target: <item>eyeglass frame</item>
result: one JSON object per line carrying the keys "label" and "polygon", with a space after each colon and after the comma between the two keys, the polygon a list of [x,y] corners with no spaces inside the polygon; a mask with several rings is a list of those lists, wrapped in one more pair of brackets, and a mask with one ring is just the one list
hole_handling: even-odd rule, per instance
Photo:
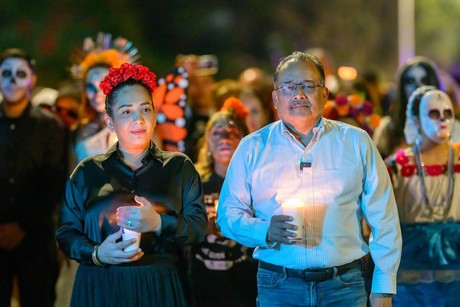
{"label": "eyeglass frame", "polygon": [[[275,88],[275,91],[281,90],[281,94],[286,95],[292,95],[296,93],[297,93],[298,88],[301,88],[302,92],[306,93],[307,94],[312,94],[318,88],[324,88],[326,84],[319,83],[313,80],[306,80],[301,83],[295,83],[292,85],[284,85],[280,86],[277,88]],[[287,88],[289,87],[293,87],[293,89],[291,90]]]}

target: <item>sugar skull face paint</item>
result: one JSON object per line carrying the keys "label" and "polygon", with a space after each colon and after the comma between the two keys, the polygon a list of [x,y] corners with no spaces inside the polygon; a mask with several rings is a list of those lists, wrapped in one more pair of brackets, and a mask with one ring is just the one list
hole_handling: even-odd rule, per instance
{"label": "sugar skull face paint", "polygon": [[34,85],[35,80],[35,76],[25,59],[12,57],[4,60],[0,67],[0,89],[6,101],[13,103],[27,99],[30,97],[30,93]]}
{"label": "sugar skull face paint", "polygon": [[453,106],[448,96],[444,92],[437,90],[433,90],[424,95],[421,99],[419,113],[421,126],[424,133],[429,139],[437,143],[441,143],[449,141],[452,133],[454,123]]}
{"label": "sugar skull face paint", "polygon": [[88,70],[85,82],[86,82],[86,94],[89,101],[90,105],[96,112],[103,113],[105,109],[105,96],[99,86],[101,82],[107,74],[109,72],[109,68],[101,66],[96,66]]}

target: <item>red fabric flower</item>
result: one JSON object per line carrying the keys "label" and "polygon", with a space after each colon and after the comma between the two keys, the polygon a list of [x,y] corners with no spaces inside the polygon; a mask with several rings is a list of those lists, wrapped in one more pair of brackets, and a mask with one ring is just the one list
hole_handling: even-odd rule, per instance
{"label": "red fabric flower", "polygon": [[401,175],[404,177],[409,177],[415,174],[416,167],[414,166],[416,165],[406,165],[401,168]]}
{"label": "red fabric flower", "polygon": [[335,102],[338,106],[346,105],[348,102],[347,97],[344,95],[340,95],[336,97]]}
{"label": "red fabric flower", "polygon": [[409,162],[409,158],[408,157],[403,149],[399,149],[395,154],[395,159],[396,163],[397,163],[403,166],[407,164]]}
{"label": "red fabric flower", "polygon": [[429,166],[425,166],[425,170],[427,174],[427,175],[432,176],[438,176],[442,174],[443,174],[444,168],[444,166],[440,165],[427,165]]}
{"label": "red fabric flower", "polygon": [[460,164],[455,164],[454,167],[454,172],[459,173],[460,173]]}
{"label": "red fabric flower", "polygon": [[249,112],[246,106],[238,99],[234,97],[229,97],[229,98],[225,100],[222,107],[221,106],[221,111],[228,111],[233,112],[240,118],[244,120],[245,120]]}
{"label": "red fabric flower", "polygon": [[150,89],[151,93],[155,90],[156,86],[156,75],[152,72],[146,67],[142,65],[136,65],[127,63],[123,63],[120,67],[115,68],[111,68],[108,73],[100,84],[99,88],[100,87],[105,95],[110,95],[114,88],[130,79],[133,79],[141,82]]}

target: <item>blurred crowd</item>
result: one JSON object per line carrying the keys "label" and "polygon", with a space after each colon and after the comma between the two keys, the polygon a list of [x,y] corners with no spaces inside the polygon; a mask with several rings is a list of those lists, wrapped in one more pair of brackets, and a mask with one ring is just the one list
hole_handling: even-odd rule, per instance
{"label": "blurred crowd", "polygon": [[[233,153],[242,138],[279,119],[272,100],[273,82],[272,73],[257,67],[248,67],[236,78],[216,79],[219,67],[217,57],[210,54],[178,54],[167,75],[159,77],[158,87],[154,93],[154,102],[157,119],[154,141],[159,149],[183,152],[192,159],[202,179],[205,203],[210,221],[205,241],[185,251],[190,284],[198,306],[254,306],[257,294],[256,283],[257,261],[252,258],[252,250],[222,236],[215,226],[215,212],[224,178]],[[51,159],[61,162],[61,169],[57,170],[55,179],[60,179],[54,185],[61,188],[77,164],[88,157],[106,152],[117,140],[116,135],[105,125],[105,96],[98,85],[112,67],[117,67],[123,63],[141,63],[141,52],[128,40],[121,37],[114,38],[108,33],[99,33],[95,38],[89,37],[84,40],[81,56],[72,67],[70,80],[63,80],[56,89],[40,87],[27,78],[35,74],[32,67],[25,69],[6,62],[9,56],[4,56],[0,63],[2,83],[0,90],[5,99],[11,99],[6,83],[28,81],[24,86],[27,99],[33,107],[47,112],[54,121],[51,133],[42,138],[35,136],[36,147],[27,150],[42,150],[46,162],[36,166],[36,173],[51,171]],[[371,70],[360,72],[353,78],[339,75],[331,55],[320,47],[306,50],[317,57],[324,65],[329,98],[324,110],[324,118],[341,121],[364,129],[373,139],[382,157],[390,162],[398,150],[410,147],[404,134],[409,98],[419,86],[432,86],[446,93],[452,103],[453,118],[460,118],[460,75],[456,76],[440,69],[433,60],[423,56],[412,57],[396,71],[394,82],[382,82],[377,72]],[[0,213],[15,212],[8,216],[0,216],[0,262],[9,261],[11,257],[19,257],[22,262],[35,257],[29,249],[48,249],[54,252],[44,253],[42,257],[55,257],[56,261],[34,263],[51,273],[44,276],[50,280],[32,287],[27,280],[36,276],[0,264],[0,295],[10,297],[11,292],[15,305],[21,300],[23,306],[34,306],[28,297],[36,288],[50,295],[37,296],[37,300],[43,298],[43,306],[69,306],[73,278],[78,264],[57,251],[53,236],[43,235],[39,247],[30,242],[29,233],[36,230],[28,227],[15,244],[9,245],[2,241],[4,225],[17,222],[20,228],[29,221],[17,221],[15,217],[32,206],[10,209],[19,204],[4,197],[19,198],[20,194],[28,194],[28,201],[48,201],[45,221],[56,224],[60,193],[48,186],[28,191],[29,184],[14,190],[18,195],[12,194],[12,173],[18,169],[0,162],[0,181],[11,193],[0,195]],[[16,123],[4,111],[0,111],[0,132],[4,135]],[[58,148],[44,148],[50,139],[62,133],[62,137],[51,146],[61,146],[61,156],[56,157],[50,153]],[[460,141],[460,123],[455,119],[450,140],[453,144]],[[37,182],[47,180],[49,176],[38,176],[25,174]],[[41,197],[42,190],[53,191],[56,197]],[[368,237],[372,235],[363,220],[363,236]],[[35,137],[33,131],[25,131],[21,138]],[[11,156],[19,153],[1,149],[2,155]],[[7,306],[8,299],[1,299],[0,306]],[[29,219],[42,218],[33,210],[35,215]],[[4,149],[10,146],[0,141]],[[53,232],[55,224],[47,226]],[[17,49],[19,59],[24,55]],[[16,180],[16,187],[23,181]],[[41,129],[31,125],[29,129]],[[457,216],[448,216],[453,221]],[[25,77],[20,74],[28,70]],[[14,163],[25,163],[19,159]],[[240,279],[245,273],[248,278]]]}

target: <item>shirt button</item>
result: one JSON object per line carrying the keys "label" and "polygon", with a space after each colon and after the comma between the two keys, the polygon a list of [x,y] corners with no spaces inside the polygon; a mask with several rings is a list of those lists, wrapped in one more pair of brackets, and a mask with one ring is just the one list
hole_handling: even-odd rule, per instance
{"label": "shirt button", "polygon": [[10,127],[11,130],[15,130],[16,127],[15,124],[11,124]]}
{"label": "shirt button", "polygon": [[135,192],[135,190],[131,190],[131,194],[134,194]]}
{"label": "shirt button", "polygon": [[10,184],[14,184],[15,183],[15,179],[14,178],[10,178],[9,181]]}

